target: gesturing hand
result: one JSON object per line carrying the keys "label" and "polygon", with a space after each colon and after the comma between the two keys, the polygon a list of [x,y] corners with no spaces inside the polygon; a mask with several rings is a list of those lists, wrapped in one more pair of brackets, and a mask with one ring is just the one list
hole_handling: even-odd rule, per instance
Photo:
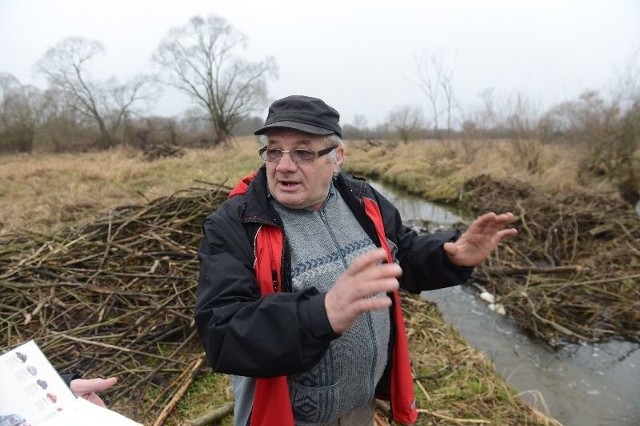
{"label": "gesturing hand", "polygon": [[107,389],[112,386],[117,382],[117,378],[113,377],[106,379],[101,378],[87,379],[75,379],[70,382],[70,387],[76,396],[83,398],[101,407],[107,407],[104,402],[96,393]]}
{"label": "gesturing hand", "polygon": [[358,256],[344,273],[340,275],[334,286],[327,293],[325,299],[325,307],[330,324],[335,333],[341,334],[349,328],[363,312],[387,309],[391,304],[391,300],[385,293],[396,290],[399,286],[398,278],[402,273],[400,266],[394,263],[383,263],[386,259],[386,252],[382,249],[377,249]]}
{"label": "gesturing hand", "polygon": [[476,266],[488,258],[491,253],[503,239],[512,237],[517,235],[517,230],[513,228],[506,228],[504,227],[514,221],[514,216],[512,213],[496,214],[492,212],[484,214],[472,222],[466,231],[460,237],[457,241],[444,243],[444,249],[453,263],[460,266],[467,266],[471,267]]}

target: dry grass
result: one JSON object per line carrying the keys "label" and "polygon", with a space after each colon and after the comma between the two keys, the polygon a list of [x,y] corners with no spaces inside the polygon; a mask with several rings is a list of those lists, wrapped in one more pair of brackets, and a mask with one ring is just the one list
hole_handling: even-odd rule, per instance
{"label": "dry grass", "polygon": [[201,182],[234,182],[260,164],[255,138],[246,138],[235,142],[232,149],[223,148],[190,150],[181,158],[165,158],[150,162],[145,160],[141,152],[123,148],[94,153],[50,155],[44,154],[8,156],[0,157],[0,196],[3,202],[0,211],[0,235],[13,229],[27,227],[53,227],[61,223],[68,223],[124,205],[143,203],[197,185]]}
{"label": "dry grass", "polygon": [[[225,147],[186,150],[183,157],[146,161],[141,152],[123,148],[105,152],[55,155],[47,154],[0,156],[0,196],[3,202],[0,211],[0,236],[17,228],[48,228],[90,217],[118,206],[142,203],[197,185],[201,182],[233,183],[260,164],[260,160],[256,153],[257,145],[253,137],[236,139],[231,150]],[[389,141],[373,147],[362,141],[348,141],[345,169],[357,174],[380,177],[384,181],[434,201],[456,199],[464,181],[480,174],[488,174],[496,178],[526,182],[543,191],[553,193],[573,190],[579,187],[576,168],[582,154],[561,146],[545,146],[540,161],[542,172],[531,174],[521,166],[511,144],[506,141],[481,141],[472,161],[463,157],[464,150],[460,141],[443,143],[435,141],[414,142],[406,145]],[[589,190],[608,193],[613,191],[609,182],[593,180]]]}
{"label": "dry grass", "polygon": [[[552,194],[583,189],[585,183],[578,182],[578,165],[584,153],[569,146],[557,145],[546,145],[542,147],[538,170],[530,173],[523,165],[511,142],[503,140],[475,142],[480,145],[475,152],[472,161],[464,157],[464,143],[460,141],[441,142],[430,140],[403,144],[381,141],[375,145],[362,141],[349,143],[345,165],[347,169],[357,174],[377,177],[383,181],[434,201],[446,201],[458,198],[461,185],[468,179],[485,173],[499,180],[526,182],[543,193]],[[610,194],[615,192],[611,183],[603,179],[594,179],[586,183],[591,191]]]}

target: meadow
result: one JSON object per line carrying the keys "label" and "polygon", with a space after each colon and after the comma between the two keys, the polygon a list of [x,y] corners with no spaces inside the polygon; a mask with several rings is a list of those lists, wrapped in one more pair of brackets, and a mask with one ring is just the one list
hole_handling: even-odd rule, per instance
{"label": "meadow", "polygon": [[[141,151],[122,147],[107,151],[76,154],[32,154],[0,156],[0,195],[3,201],[0,211],[0,234],[25,226],[30,228],[53,227],[97,214],[122,205],[143,203],[193,186],[205,186],[209,183],[233,185],[237,180],[262,163],[256,152],[259,147],[252,137],[236,139],[230,147],[220,146],[210,149],[187,149],[183,156],[147,161]],[[393,141],[379,141],[373,144],[362,141],[347,142],[347,157],[344,170],[365,176],[380,176],[388,183],[433,201],[455,199],[465,179],[482,174],[510,182],[526,182],[542,192],[549,194],[580,190],[616,197],[616,188],[610,180],[595,177],[585,180],[579,176],[578,165],[583,154],[575,147],[546,145],[541,152],[537,172],[528,171],[523,165],[524,160],[509,141],[480,141],[470,150],[469,146],[460,142],[421,141],[404,144]]]}

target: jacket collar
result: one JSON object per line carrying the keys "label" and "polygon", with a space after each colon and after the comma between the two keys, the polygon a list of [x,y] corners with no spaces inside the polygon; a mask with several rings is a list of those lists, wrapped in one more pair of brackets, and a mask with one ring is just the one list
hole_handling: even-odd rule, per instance
{"label": "jacket collar", "polygon": [[[239,181],[229,194],[229,198],[234,198],[237,196],[245,196],[245,202],[242,208],[241,217],[242,221],[249,221],[253,220],[273,224],[277,224],[277,214],[270,205],[269,200],[270,196],[267,185],[266,168],[263,164],[258,170],[251,173]],[[349,176],[341,172],[334,181],[330,191],[338,190],[344,197],[354,197],[361,200],[365,195],[366,187],[365,180],[355,177]]]}

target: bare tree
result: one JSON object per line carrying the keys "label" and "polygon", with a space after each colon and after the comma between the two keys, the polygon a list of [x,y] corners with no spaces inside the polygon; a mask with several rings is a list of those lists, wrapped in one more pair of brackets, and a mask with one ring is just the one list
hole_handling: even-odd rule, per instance
{"label": "bare tree", "polygon": [[104,46],[98,41],[75,37],[70,37],[50,48],[37,64],[37,70],[46,76],[50,85],[50,89],[62,93],[67,102],[68,106],[97,125],[99,133],[99,148],[107,149],[117,143],[116,133],[121,126],[125,118],[131,111],[134,104],[140,101],[153,99],[155,95],[153,91],[153,78],[146,76],[138,76],[126,83],[120,84],[114,76],[103,83],[91,77],[88,68],[91,61],[98,56],[104,54]]}
{"label": "bare tree", "polygon": [[343,131],[345,138],[356,139],[362,139],[366,137],[368,132],[367,125],[367,120],[364,115],[356,114],[354,118],[352,123],[345,123],[343,126]]}
{"label": "bare tree", "polygon": [[489,130],[494,130],[498,120],[498,112],[496,111],[495,100],[495,90],[491,86],[490,88],[486,88],[480,92],[479,96],[482,101],[482,108],[477,112],[476,122],[481,123],[480,127],[487,131],[487,135]]}
{"label": "bare tree", "polygon": [[95,134],[94,130],[94,123],[89,121],[75,110],[68,107],[68,103],[63,94],[57,91],[48,90],[44,92],[45,101],[43,109],[41,113],[42,125],[39,130],[37,139],[47,146],[54,152],[62,152],[73,151],[86,148],[86,140],[91,140],[92,134]]}
{"label": "bare tree", "polygon": [[407,143],[412,140],[419,139],[426,128],[423,110],[419,107],[413,107],[405,105],[405,106],[398,107],[390,112],[387,121],[390,128],[398,137],[403,143]]}
{"label": "bare tree", "polygon": [[616,72],[616,76],[611,90],[611,94],[614,103],[619,104],[622,111],[629,111],[637,108],[640,101],[640,46],[635,49],[625,64],[623,69]]}
{"label": "bare tree", "polygon": [[32,86],[23,85],[12,75],[5,73],[0,73],[0,149],[4,151],[30,152],[33,150],[36,131],[40,123],[41,112],[45,104],[45,98],[40,90]]}
{"label": "bare tree", "polygon": [[457,106],[454,94],[453,79],[453,66],[449,66],[445,65],[442,56],[430,55],[426,53],[421,57],[417,58],[416,62],[418,73],[419,85],[429,102],[433,119],[433,124],[436,135],[440,136],[440,117],[444,114],[447,128],[447,135],[450,139],[452,131],[454,110]]}
{"label": "bare tree", "polygon": [[214,144],[227,141],[231,136],[234,128],[242,118],[252,112],[261,110],[267,104],[267,90],[266,83],[268,77],[277,77],[277,67],[273,58],[269,57],[257,62],[249,62],[236,55],[236,51],[245,46],[248,38],[242,33],[237,31],[223,18],[216,16],[203,17],[195,16],[185,26],[172,29],[161,43],[153,57],[153,61],[160,66],[168,83],[189,97],[198,105],[207,111],[216,134]]}
{"label": "bare tree", "polygon": [[539,136],[540,126],[540,118],[539,107],[521,93],[518,93],[507,98],[505,107],[506,115],[504,125],[509,135],[516,154],[512,159],[516,164],[526,167],[526,170],[533,173],[540,172],[540,161],[544,150],[543,141]]}
{"label": "bare tree", "polygon": [[17,78],[10,74],[5,72],[0,72],[0,100],[4,100],[10,93],[20,88],[21,84]]}

